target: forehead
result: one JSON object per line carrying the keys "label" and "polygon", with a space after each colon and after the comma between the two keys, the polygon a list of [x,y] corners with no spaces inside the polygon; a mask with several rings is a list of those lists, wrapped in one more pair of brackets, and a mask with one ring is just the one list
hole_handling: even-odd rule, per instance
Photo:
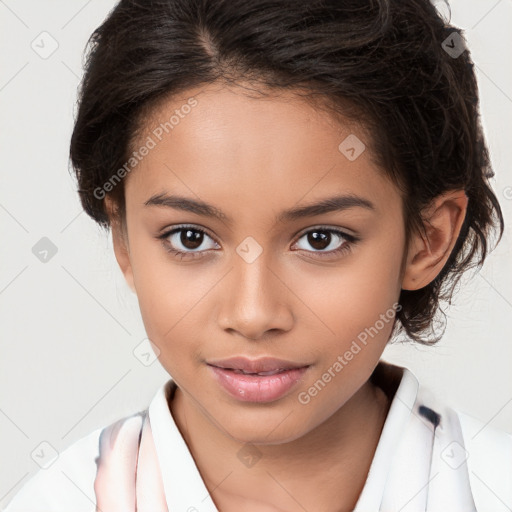
{"label": "forehead", "polygon": [[211,84],[184,93],[159,103],[145,121],[133,150],[148,149],[127,177],[126,195],[141,204],[152,195],[165,192],[200,197],[205,201],[243,206],[244,199],[256,198],[276,211],[279,204],[305,202],[336,193],[358,194],[377,204],[390,200],[393,193],[398,198],[396,189],[372,160],[368,147],[370,142],[362,127],[353,122],[343,122],[287,90],[266,96],[236,88]]}

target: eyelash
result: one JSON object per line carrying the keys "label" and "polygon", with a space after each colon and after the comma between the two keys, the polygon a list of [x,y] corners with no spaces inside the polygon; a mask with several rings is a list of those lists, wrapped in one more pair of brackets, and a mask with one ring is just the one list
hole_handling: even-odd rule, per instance
{"label": "eyelash", "polygon": [[[354,235],[350,235],[338,229],[325,226],[317,226],[306,231],[300,234],[297,240],[299,240],[306,235],[313,232],[327,232],[336,235],[346,240],[339,248],[329,251],[306,251],[322,255],[329,255],[330,258],[339,256],[352,250],[352,246],[356,244],[360,239]],[[206,235],[215,241],[213,237],[204,230],[192,225],[180,225],[157,236],[157,239],[161,240],[167,252],[182,260],[185,258],[190,259],[194,259],[200,257],[206,251],[180,251],[172,248],[167,239],[172,235],[183,231],[187,229]],[[321,256],[322,259],[327,256]]]}

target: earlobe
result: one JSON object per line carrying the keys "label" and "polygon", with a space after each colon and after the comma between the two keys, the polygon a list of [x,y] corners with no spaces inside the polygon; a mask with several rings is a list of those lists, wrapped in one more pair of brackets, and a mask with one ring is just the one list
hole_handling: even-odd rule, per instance
{"label": "earlobe", "polygon": [[447,261],[456,242],[466,214],[468,198],[463,190],[448,191],[435,198],[423,214],[425,224],[426,236],[422,233],[416,233],[411,236],[405,269],[402,281],[402,290],[416,290],[428,285],[440,273]]}
{"label": "earlobe", "polygon": [[133,273],[130,256],[129,245],[127,234],[118,215],[114,210],[114,205],[108,195],[105,199],[105,205],[109,216],[112,234],[113,247],[116,259],[127,283],[131,290],[136,294],[136,289],[134,283]]}

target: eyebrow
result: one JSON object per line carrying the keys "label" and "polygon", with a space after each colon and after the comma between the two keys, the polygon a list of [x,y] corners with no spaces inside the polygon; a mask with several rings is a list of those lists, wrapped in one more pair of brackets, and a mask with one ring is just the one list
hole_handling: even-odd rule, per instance
{"label": "eyebrow", "polygon": [[[373,203],[367,199],[351,194],[345,194],[326,198],[314,203],[312,203],[286,210],[280,213],[277,218],[278,223],[289,222],[303,218],[316,216],[336,211],[341,211],[356,207],[360,207],[374,212],[376,209]],[[176,195],[169,195],[164,193],[154,195],[144,202],[144,206],[155,206],[166,207],[184,211],[188,211],[203,216],[218,219],[222,221],[226,221],[231,224],[234,220],[223,212],[223,211],[203,201]]]}

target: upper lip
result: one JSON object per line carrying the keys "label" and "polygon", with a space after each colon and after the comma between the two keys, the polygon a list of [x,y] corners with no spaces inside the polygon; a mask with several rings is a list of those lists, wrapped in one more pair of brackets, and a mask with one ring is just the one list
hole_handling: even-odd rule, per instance
{"label": "upper lip", "polygon": [[286,369],[302,368],[310,365],[301,363],[297,363],[281,359],[270,357],[264,357],[253,360],[245,357],[233,357],[231,358],[207,361],[207,364],[221,368],[228,369],[237,369],[249,373],[255,373]]}

